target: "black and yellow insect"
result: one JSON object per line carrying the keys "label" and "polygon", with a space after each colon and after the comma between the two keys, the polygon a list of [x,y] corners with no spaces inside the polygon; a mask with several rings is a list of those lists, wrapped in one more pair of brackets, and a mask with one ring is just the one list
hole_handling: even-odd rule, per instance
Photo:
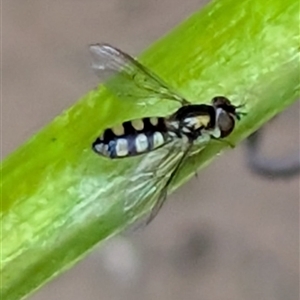
{"label": "black and yellow insect", "polygon": [[[241,113],[236,110],[241,106],[234,106],[225,96],[217,96],[212,99],[210,104],[192,104],[170,88],[158,77],[132,57],[118,49],[106,44],[97,44],[89,46],[93,57],[93,62],[92,66],[100,78],[120,74],[125,83],[111,89],[122,98],[131,93],[139,100],[146,101],[154,97],[164,100],[170,100],[180,103],[181,107],[171,115],[166,117],[155,116],[127,121],[106,130],[93,142],[92,149],[98,154],[112,159],[121,158],[126,158],[151,152],[168,145],[170,153],[178,152],[172,162],[168,164],[160,178],[166,178],[150,215],[149,222],[155,216],[164,202],[168,186],[194,147],[198,147],[213,139],[221,139],[227,137],[233,130],[235,126],[235,121],[240,119]],[[162,158],[161,165],[164,166],[164,162],[168,157],[168,151]],[[155,168],[161,168],[158,163]]]}

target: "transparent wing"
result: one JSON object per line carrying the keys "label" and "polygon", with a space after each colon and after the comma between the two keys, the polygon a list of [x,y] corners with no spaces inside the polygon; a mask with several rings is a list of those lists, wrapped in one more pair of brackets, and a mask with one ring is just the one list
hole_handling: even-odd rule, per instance
{"label": "transparent wing", "polygon": [[[175,178],[190,152],[192,144],[183,142],[182,140],[177,140],[155,151],[151,152],[143,158],[138,167],[134,172],[131,178],[131,182],[126,194],[126,201],[124,210],[132,213],[132,215],[139,217],[143,215],[143,223],[148,224],[155,217],[166,200],[168,188],[173,179]],[[145,217],[144,213],[151,208],[150,214]]]}
{"label": "transparent wing", "polygon": [[158,77],[131,56],[114,47],[107,44],[94,44],[89,47],[93,60],[92,67],[100,79],[105,82],[105,86],[121,99],[133,98],[145,102],[152,98],[158,99],[157,98],[176,101],[184,105],[189,104],[189,102],[180,96]]}

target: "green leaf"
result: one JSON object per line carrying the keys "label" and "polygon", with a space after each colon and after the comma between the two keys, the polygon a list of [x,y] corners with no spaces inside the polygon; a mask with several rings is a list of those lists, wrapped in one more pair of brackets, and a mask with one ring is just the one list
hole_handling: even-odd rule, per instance
{"label": "green leaf", "polygon": [[[94,245],[122,230],[150,207],[140,199],[141,206],[129,214],[124,211],[124,189],[128,188],[131,174],[142,158],[135,158],[113,161],[97,156],[91,149],[91,144],[103,129],[126,120],[145,116],[168,115],[176,109],[174,105],[157,101],[144,106],[114,98],[103,87],[90,92],[68,110],[58,117],[2,162],[1,177],[1,300],[12,300],[24,297],[83,257]],[[299,2],[295,0],[252,1],[218,0],[195,14],[143,53],[140,60],[149,67],[188,99],[196,103],[209,102],[213,96],[224,95],[237,104],[245,103],[247,113],[230,137],[230,142],[237,143],[294,102],[299,96]],[[179,186],[194,174],[196,167],[206,166],[227,144],[212,143],[200,153],[189,160],[172,188]]]}

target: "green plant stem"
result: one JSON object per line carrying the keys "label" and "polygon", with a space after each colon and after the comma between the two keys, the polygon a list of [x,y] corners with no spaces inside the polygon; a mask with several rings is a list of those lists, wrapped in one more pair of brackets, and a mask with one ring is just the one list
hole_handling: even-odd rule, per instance
{"label": "green plant stem", "polygon": [[[1,300],[12,300],[24,297],[55,276],[71,266],[99,242],[122,230],[136,218],[135,214],[125,214],[124,209],[124,190],[129,184],[130,177],[141,158],[112,161],[99,157],[91,151],[91,144],[103,129],[126,120],[145,116],[168,115],[175,110],[167,103],[157,102],[145,107],[113,98],[103,87],[89,93],[72,107],[54,120],[8,157],[2,164],[1,177]],[[143,62],[181,92],[185,97],[196,103],[209,102],[214,95],[225,95],[236,104],[245,103],[247,113],[229,139],[236,144],[299,98],[299,2],[295,0],[274,0],[270,1],[252,0],[218,0],[198,12],[148,49],[141,58]],[[226,145],[211,143],[199,154],[189,160],[173,185],[173,189],[187,180],[195,172],[195,168],[207,165]],[[150,209],[146,204],[142,210]]]}

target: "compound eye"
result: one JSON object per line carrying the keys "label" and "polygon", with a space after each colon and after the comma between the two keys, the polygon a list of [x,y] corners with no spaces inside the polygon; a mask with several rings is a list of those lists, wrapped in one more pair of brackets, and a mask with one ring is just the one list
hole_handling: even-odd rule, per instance
{"label": "compound eye", "polygon": [[228,107],[232,106],[230,102],[226,97],[221,96],[217,96],[212,99],[213,106],[214,105],[216,107],[228,106]]}
{"label": "compound eye", "polygon": [[226,112],[221,112],[218,117],[218,119],[217,123],[219,128],[221,132],[221,137],[223,138],[229,135],[233,130],[235,125],[235,121],[233,117]]}

